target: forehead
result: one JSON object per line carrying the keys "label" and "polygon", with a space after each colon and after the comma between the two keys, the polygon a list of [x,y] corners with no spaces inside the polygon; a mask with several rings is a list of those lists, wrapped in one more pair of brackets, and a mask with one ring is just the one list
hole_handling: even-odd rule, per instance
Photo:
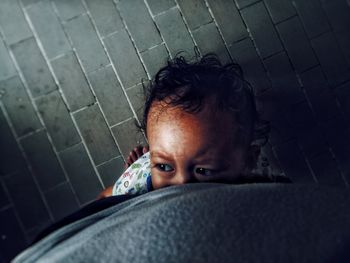
{"label": "forehead", "polygon": [[218,109],[211,101],[204,103],[203,102],[203,106],[199,112],[188,112],[181,108],[170,105],[163,101],[157,101],[153,102],[148,113],[147,124],[152,124],[154,125],[159,123],[177,120],[180,120],[184,122],[204,125],[211,126],[213,125],[218,126],[223,126],[219,124],[224,124],[226,127],[229,126],[232,128],[237,126],[234,112],[223,111]]}
{"label": "forehead", "polygon": [[169,106],[161,102],[157,102],[152,105],[148,115],[147,126],[147,133],[150,144],[157,142],[158,144],[162,141],[161,138],[166,138],[172,141],[176,144],[181,142],[186,142],[192,145],[197,143],[199,147],[205,144],[213,144],[217,145],[221,143],[227,144],[235,141],[238,126],[236,124],[233,112],[225,112],[218,110],[212,110],[214,109],[211,104],[206,104],[200,112],[196,113],[189,113],[178,107]]}

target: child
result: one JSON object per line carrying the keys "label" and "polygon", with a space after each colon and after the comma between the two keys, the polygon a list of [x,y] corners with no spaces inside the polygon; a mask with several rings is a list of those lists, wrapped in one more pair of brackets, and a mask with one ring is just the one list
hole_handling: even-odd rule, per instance
{"label": "child", "polygon": [[127,160],[129,167],[121,176],[113,187],[107,188],[101,196],[128,194],[139,194],[172,185],[199,182],[241,183],[248,182],[271,181],[269,177],[258,176],[251,172],[257,168],[257,163],[260,152],[260,146],[256,143],[262,140],[266,142],[268,137],[269,127],[268,122],[261,121],[256,110],[254,95],[248,83],[244,80],[240,67],[236,64],[222,65],[214,55],[206,55],[197,62],[189,63],[182,57],[177,57],[157,73],[149,88],[145,105],[143,120],[141,127],[145,133],[149,144],[149,149],[138,147],[131,152]]}

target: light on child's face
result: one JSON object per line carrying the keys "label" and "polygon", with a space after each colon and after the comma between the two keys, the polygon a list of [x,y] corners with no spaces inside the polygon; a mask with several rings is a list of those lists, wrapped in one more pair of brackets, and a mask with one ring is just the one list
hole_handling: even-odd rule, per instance
{"label": "light on child's face", "polygon": [[160,104],[154,103],[151,108],[148,117],[147,133],[150,148],[152,181],[153,187],[156,189],[172,185],[196,182],[233,182],[241,176],[245,166],[244,158],[245,154],[243,149],[235,145],[236,131],[236,127],[231,114],[222,112],[212,112],[209,107],[205,107],[201,112],[194,114],[187,113],[178,108],[170,107],[164,110]]}

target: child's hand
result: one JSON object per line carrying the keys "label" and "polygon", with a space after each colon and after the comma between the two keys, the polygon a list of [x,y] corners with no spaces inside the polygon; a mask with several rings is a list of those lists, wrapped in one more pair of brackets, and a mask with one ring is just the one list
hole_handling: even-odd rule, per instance
{"label": "child's hand", "polygon": [[98,195],[97,200],[102,199],[107,197],[112,196],[113,186],[109,186],[111,187],[108,187],[104,190]]}
{"label": "child's hand", "polygon": [[148,152],[149,150],[148,146],[143,146],[145,147],[139,146],[137,147],[136,147],[130,152],[126,162],[125,165],[125,169],[126,169],[138,159],[144,154]]}

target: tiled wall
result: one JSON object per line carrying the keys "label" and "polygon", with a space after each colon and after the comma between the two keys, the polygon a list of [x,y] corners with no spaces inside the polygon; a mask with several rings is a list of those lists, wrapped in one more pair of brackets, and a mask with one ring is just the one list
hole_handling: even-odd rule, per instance
{"label": "tiled wall", "polygon": [[0,165],[0,260],[7,260],[27,244],[40,229],[89,202],[123,170],[123,157],[136,145],[146,141],[133,125],[140,118],[143,98],[141,81],[150,78],[165,63],[168,56],[173,57],[180,50],[184,50],[189,58],[194,54],[194,45],[203,53],[215,51],[223,62],[235,61],[241,64],[248,79],[256,89],[259,107],[266,118],[272,121],[271,143],[265,149],[275,167],[280,167],[284,173],[296,182],[315,182],[331,185],[347,185],[350,180],[350,138],[349,134],[350,112],[350,10],[349,1],[343,0],[121,0],[0,0]]}

